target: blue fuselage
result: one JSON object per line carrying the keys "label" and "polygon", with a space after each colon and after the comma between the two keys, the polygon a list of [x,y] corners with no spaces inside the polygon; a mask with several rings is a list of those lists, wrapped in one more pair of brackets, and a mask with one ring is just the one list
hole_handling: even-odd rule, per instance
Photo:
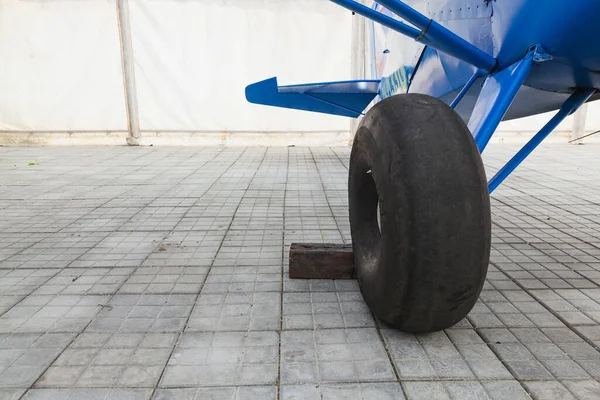
{"label": "blue fuselage", "polygon": [[[428,0],[412,0],[410,4],[444,26],[494,57],[498,59],[498,70],[505,68],[523,58],[532,45],[540,45],[550,57],[550,61],[536,64],[519,93],[507,115],[507,119],[531,115],[558,108],[576,87],[595,88],[600,89],[600,0]],[[380,95],[384,98],[397,93],[408,92],[428,94],[450,102],[475,72],[475,67],[379,26],[373,26],[373,55],[378,71],[374,72],[381,77]],[[470,116],[481,85],[475,84],[456,110],[466,119]]]}

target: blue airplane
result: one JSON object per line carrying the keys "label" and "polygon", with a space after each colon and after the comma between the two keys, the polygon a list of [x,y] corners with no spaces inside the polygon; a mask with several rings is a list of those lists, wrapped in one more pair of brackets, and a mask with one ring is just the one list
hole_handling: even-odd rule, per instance
{"label": "blue airplane", "polygon": [[[365,301],[378,318],[393,327],[410,332],[432,332],[450,327],[465,317],[476,303],[485,281],[491,248],[491,217],[489,196],[540,143],[568,116],[585,103],[600,98],[600,0],[379,0],[370,7],[353,0],[330,0],[370,20],[372,59],[377,79],[279,86],[275,77],[246,87],[246,100],[254,103],[357,118],[362,117],[353,142],[349,172],[349,213],[357,277]],[[556,110],[555,116],[487,182],[481,155],[501,121]]]}

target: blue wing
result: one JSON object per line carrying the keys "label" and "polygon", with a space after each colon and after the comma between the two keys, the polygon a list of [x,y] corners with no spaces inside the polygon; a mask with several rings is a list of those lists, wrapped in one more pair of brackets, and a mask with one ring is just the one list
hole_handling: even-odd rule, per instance
{"label": "blue wing", "polygon": [[246,98],[250,103],[316,112],[356,118],[360,116],[362,112],[378,94],[380,80],[361,80],[317,83],[285,86],[278,86],[276,77],[252,84],[246,87]]}

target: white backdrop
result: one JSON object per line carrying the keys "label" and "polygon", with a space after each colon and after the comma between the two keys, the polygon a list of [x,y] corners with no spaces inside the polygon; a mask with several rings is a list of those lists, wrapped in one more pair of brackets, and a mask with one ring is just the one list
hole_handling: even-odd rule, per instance
{"label": "white backdrop", "polygon": [[118,27],[115,0],[80,0],[74,1],[52,0],[0,0],[0,130],[53,131],[110,130],[127,130],[127,123],[122,74]]}
{"label": "white backdrop", "polygon": [[170,0],[130,0],[130,9],[141,130],[260,131],[302,131],[349,130],[348,119],[260,106],[246,103],[244,89],[247,84],[278,75],[280,84],[285,84],[350,79],[351,27],[351,14],[326,0],[194,0],[190,1]]}
{"label": "white backdrop", "polygon": [[[325,0],[129,0],[141,130],[209,132],[276,132],[347,131],[350,125],[348,119],[253,105],[246,102],[243,89],[248,84],[277,75],[282,84],[299,83],[350,78],[351,45],[351,14]],[[116,0],[0,0],[0,131],[106,131],[127,129]]]}
{"label": "white backdrop", "polygon": [[[325,0],[129,0],[139,115],[142,134],[157,131],[165,137],[176,138],[179,132],[238,133],[253,132],[259,144],[286,144],[285,136],[262,136],[261,132],[321,133],[321,137],[346,137],[351,122],[346,118],[259,106],[247,103],[243,95],[246,84],[278,75],[280,84],[288,84],[359,78],[351,75],[351,63],[357,76],[362,69],[357,67],[364,42],[358,43],[360,33],[354,29],[354,57],[351,13]],[[116,0],[0,0],[0,131],[23,132],[83,132],[127,131],[127,123]],[[548,114],[501,124],[500,131],[535,133],[548,119]],[[600,130],[600,101],[588,107],[586,131]],[[573,124],[570,118],[559,129],[569,131]]]}

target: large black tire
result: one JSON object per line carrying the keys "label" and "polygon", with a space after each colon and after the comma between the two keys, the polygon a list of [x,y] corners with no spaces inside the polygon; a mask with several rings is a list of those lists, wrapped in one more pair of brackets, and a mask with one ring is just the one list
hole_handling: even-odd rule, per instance
{"label": "large black tire", "polygon": [[444,103],[432,97],[418,94],[404,94],[391,97],[378,103],[367,113],[357,131],[351,154],[349,180],[349,211],[357,276],[364,299],[375,315],[381,320],[395,328],[412,333],[432,332],[451,327],[465,317],[476,303],[484,283],[489,261],[491,234],[490,204],[485,173],[481,158],[471,134],[462,119]]}

